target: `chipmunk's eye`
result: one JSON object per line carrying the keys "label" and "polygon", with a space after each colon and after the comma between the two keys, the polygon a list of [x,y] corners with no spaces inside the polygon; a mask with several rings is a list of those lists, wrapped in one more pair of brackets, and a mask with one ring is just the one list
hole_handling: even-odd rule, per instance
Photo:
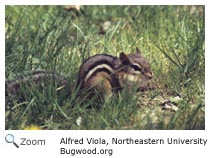
{"label": "chipmunk's eye", "polygon": [[140,71],[141,73],[142,70],[140,66],[135,64],[136,65],[131,65],[132,68],[136,71]]}

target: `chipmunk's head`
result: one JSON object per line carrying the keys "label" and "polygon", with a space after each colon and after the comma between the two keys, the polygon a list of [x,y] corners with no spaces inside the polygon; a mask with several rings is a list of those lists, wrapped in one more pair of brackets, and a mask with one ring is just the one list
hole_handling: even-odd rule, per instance
{"label": "chipmunk's head", "polygon": [[119,77],[120,77],[122,82],[121,85],[126,86],[124,85],[130,86],[134,86],[137,88],[141,87],[141,86],[145,85],[146,81],[152,79],[153,75],[149,62],[143,57],[142,56],[140,51],[139,48],[136,48],[136,53],[126,55],[126,54],[122,52],[120,55],[120,60],[123,66],[123,70],[121,72]]}

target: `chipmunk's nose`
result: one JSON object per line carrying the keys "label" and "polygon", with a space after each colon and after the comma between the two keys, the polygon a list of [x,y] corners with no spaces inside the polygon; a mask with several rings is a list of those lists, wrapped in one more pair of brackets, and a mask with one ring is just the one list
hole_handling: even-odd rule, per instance
{"label": "chipmunk's nose", "polygon": [[149,78],[149,80],[153,78],[153,73],[152,72],[148,72],[143,75],[145,75],[148,80]]}

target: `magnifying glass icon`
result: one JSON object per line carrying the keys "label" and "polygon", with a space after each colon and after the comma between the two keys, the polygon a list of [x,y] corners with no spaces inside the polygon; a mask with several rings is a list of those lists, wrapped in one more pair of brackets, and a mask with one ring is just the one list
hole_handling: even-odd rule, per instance
{"label": "magnifying glass icon", "polygon": [[14,135],[10,134],[7,134],[5,137],[5,141],[8,143],[13,143],[18,149],[19,147],[14,141]]}

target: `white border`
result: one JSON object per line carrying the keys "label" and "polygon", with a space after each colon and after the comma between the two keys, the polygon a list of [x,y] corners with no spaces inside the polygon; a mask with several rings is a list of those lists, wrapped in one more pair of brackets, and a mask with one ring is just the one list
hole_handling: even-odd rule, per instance
{"label": "white border", "polygon": [[68,4],[89,5],[202,5],[206,4],[207,0],[167,0],[127,0],[116,1],[112,0],[108,0],[104,1],[100,0],[58,0],[48,0],[44,1],[40,0],[6,0],[6,2],[2,4],[9,5],[50,5],[64,5]]}
{"label": "white border", "polygon": [[0,124],[3,126],[0,126],[0,130],[4,130],[5,126],[5,119],[3,113],[5,114],[5,105],[4,107],[5,103],[5,7],[2,5],[0,5],[0,21],[1,25],[0,26],[1,26],[0,31],[0,61],[1,59],[0,64],[0,77],[1,75],[0,82],[0,101],[2,106],[0,106],[0,113],[1,111],[0,118]]}
{"label": "white border", "polygon": [[[160,1],[152,0],[129,0],[117,2],[113,0],[99,1],[101,0],[71,0],[73,1],[65,0],[52,0],[46,1],[36,0],[38,1],[30,0],[8,0],[5,2],[0,1],[0,21],[1,25],[0,38],[1,41],[0,66],[1,77],[0,82],[0,99],[1,103],[0,112],[0,133],[1,131],[0,140],[0,144],[1,150],[3,155],[7,154],[7,157],[27,157],[31,156],[48,157],[69,157],[69,155],[59,155],[59,139],[62,137],[73,137],[77,138],[86,137],[103,137],[108,139],[111,137],[117,137],[122,138],[127,137],[142,138],[146,138],[150,137],[155,138],[165,138],[169,137],[180,138],[208,138],[207,148],[197,145],[158,145],[130,146],[126,145],[116,146],[112,146],[114,149],[114,154],[112,157],[130,156],[133,157],[159,157],[166,158],[189,157],[193,158],[202,157],[206,157],[209,152],[209,146],[210,141],[209,136],[209,105],[210,101],[209,78],[209,64],[208,60],[210,59],[209,48],[209,44],[205,44],[205,58],[206,62],[205,67],[205,81],[206,93],[205,98],[206,106],[206,118],[205,120],[206,130],[195,131],[175,131],[177,130],[167,131],[163,130],[159,131],[148,131],[130,130],[116,131],[112,130],[108,131],[97,131],[93,130],[85,131],[87,130],[79,131],[72,130],[70,131],[65,130],[55,131],[57,130],[49,131],[20,131],[22,130],[14,131],[5,131],[5,119],[4,115],[5,111],[5,93],[4,84],[5,72],[5,30],[4,32],[5,24],[5,9],[4,5],[49,5],[47,4],[55,5],[78,4],[88,5],[92,4],[97,5],[128,5],[126,4],[135,5],[205,5],[206,15],[205,27],[206,31],[205,36],[207,42],[204,43],[209,43],[209,39],[210,35],[209,28],[210,27],[208,18],[210,8],[206,0],[176,0],[172,1],[168,0],[158,0]],[[46,138],[48,142],[47,146],[42,148],[29,146],[27,147],[23,147],[19,149],[13,148],[12,144],[7,144],[4,140],[4,136],[8,133],[12,133],[18,138],[22,137],[33,138]],[[86,157],[95,157],[93,156],[83,156]],[[104,157],[102,156],[96,156],[97,157]],[[83,157],[82,155],[77,157]]]}

